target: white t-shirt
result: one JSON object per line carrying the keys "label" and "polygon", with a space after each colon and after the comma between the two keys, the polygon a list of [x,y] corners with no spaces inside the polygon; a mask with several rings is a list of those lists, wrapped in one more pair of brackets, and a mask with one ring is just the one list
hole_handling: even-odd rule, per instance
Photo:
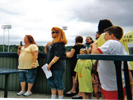
{"label": "white t-shirt", "polygon": [[[103,60],[99,60],[98,70],[99,74],[100,81],[103,89],[107,91],[117,91],[116,71],[114,63],[114,61]],[[97,48],[100,49],[100,52],[101,50],[103,54],[110,55],[118,55],[122,54],[123,55],[127,55],[126,51],[125,51],[124,47],[119,41],[115,40],[109,40],[105,42],[105,45],[104,43],[101,47]],[[125,87],[125,83],[124,74],[122,70],[122,77],[123,87]],[[130,68],[128,69],[131,69],[131,65]]]}

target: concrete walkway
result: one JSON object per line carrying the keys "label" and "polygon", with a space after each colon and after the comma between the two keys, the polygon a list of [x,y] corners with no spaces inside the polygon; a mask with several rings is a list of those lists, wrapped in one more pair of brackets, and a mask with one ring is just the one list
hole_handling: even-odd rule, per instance
{"label": "concrete walkway", "polygon": [[[15,95],[18,93],[15,91],[8,91],[8,98],[19,99],[17,98],[24,99],[50,99],[50,95],[48,94],[32,94],[32,95],[27,97],[23,96],[19,96]],[[0,90],[0,99],[3,98],[4,98],[4,92]],[[72,97],[68,97],[64,96],[64,99],[72,99]],[[93,100],[96,99],[96,98],[92,96],[92,98]],[[58,99],[58,98],[57,97],[57,99]]]}

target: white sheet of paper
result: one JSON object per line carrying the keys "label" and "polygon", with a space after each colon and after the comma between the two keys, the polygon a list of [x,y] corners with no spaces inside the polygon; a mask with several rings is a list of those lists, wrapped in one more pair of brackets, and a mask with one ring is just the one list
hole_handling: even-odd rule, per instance
{"label": "white sheet of paper", "polygon": [[52,72],[47,70],[47,68],[48,64],[46,62],[46,64],[42,66],[42,68],[45,74],[47,79],[51,77],[52,76]]}

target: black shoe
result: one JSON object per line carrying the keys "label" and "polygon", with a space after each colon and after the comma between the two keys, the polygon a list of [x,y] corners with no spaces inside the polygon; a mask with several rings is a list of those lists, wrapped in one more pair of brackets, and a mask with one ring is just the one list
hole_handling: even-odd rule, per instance
{"label": "black shoe", "polygon": [[95,93],[93,93],[93,97],[95,97]]}
{"label": "black shoe", "polygon": [[67,96],[73,96],[77,94],[75,93],[71,93],[73,92],[69,91],[64,95]]}
{"label": "black shoe", "polygon": [[73,96],[72,99],[82,99],[82,96],[81,96],[77,94],[78,95]]}
{"label": "black shoe", "polygon": [[99,91],[99,97],[101,97],[101,93]]}

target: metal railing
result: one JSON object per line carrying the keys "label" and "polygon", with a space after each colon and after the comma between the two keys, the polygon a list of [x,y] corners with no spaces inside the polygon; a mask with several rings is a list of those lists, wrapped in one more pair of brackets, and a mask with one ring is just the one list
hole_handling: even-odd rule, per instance
{"label": "metal railing", "polygon": [[[39,65],[38,67],[36,79],[33,87],[32,90],[33,93],[50,94],[51,92],[49,85],[47,81],[47,79],[41,67],[46,63],[46,56],[48,56],[44,53],[39,53],[38,55],[38,59]],[[14,69],[18,69],[18,56],[16,52],[9,52],[11,53],[5,52],[0,52],[0,68]],[[66,69],[64,75],[63,81],[64,83],[65,89],[64,93],[65,93],[71,89],[72,85],[71,70],[70,72],[71,68],[71,59],[67,58],[66,61]],[[19,75],[17,74],[11,74],[8,79],[9,80],[8,89],[10,91],[20,91],[21,87],[20,86],[19,79]],[[5,82],[1,80],[4,80],[5,78],[2,74],[0,77],[0,88],[4,88],[5,84]]]}
{"label": "metal railing", "polygon": [[123,96],[123,91],[122,82],[121,67],[121,61],[125,62],[124,63],[124,74],[125,78],[126,90],[127,100],[132,100],[131,90],[130,85],[129,76],[127,61],[133,61],[133,55],[105,55],[101,54],[103,55],[100,54],[96,55],[92,54],[88,55],[80,55],[79,53],[78,58],[79,59],[88,59],[103,60],[111,60],[115,61],[115,66],[117,66],[116,69],[117,85],[118,91],[118,96],[119,100],[123,100],[124,99]]}

